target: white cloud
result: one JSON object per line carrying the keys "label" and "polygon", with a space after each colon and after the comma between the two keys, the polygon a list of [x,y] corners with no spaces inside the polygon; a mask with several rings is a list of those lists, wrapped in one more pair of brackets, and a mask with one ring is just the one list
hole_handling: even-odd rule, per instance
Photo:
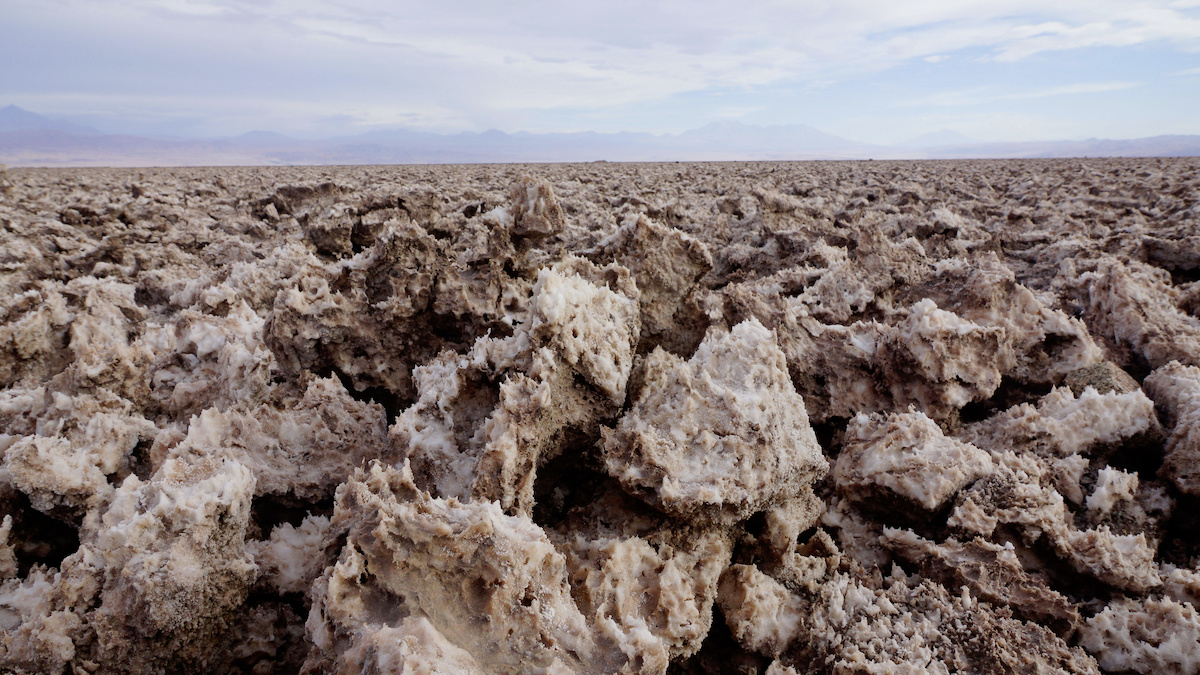
{"label": "white cloud", "polygon": [[[175,98],[181,106],[193,99],[222,100],[230,111],[242,104],[246,115],[287,115],[287,111],[312,116],[353,113],[363,126],[384,125],[399,117],[428,128],[518,126],[535,111],[599,109],[644,104],[694,92],[749,89],[784,84],[822,86],[920,60],[934,65],[970,48],[999,63],[1019,61],[1040,53],[1088,47],[1160,44],[1200,51],[1200,1],[1160,0],[969,0],[800,2],[785,0],[739,3],[717,0],[646,2],[642,0],[564,0],[559,2],[446,0],[440,3],[378,0],[62,0],[54,6],[42,0],[6,0],[6,23],[62,35],[63,43],[78,37],[80,79],[90,79],[99,93]],[[0,95],[55,93],[1,85]],[[757,103],[740,103],[713,111],[754,110]],[[985,91],[960,93],[960,100],[1001,94]],[[1076,93],[1064,90],[1023,95],[1031,98]],[[106,61],[105,51],[122,52],[124,60]],[[53,84],[64,74],[50,71],[42,80]],[[964,105],[949,94],[939,105]],[[129,62],[140,52],[146,62],[132,67]],[[0,65],[0,83],[11,68]],[[114,45],[111,50],[96,49],[98,42]]]}
{"label": "white cloud", "polygon": [[962,90],[946,92],[896,102],[893,107],[939,107],[974,106],[992,102],[1047,98],[1061,96],[1101,93],[1124,90],[1139,86],[1138,82],[1098,82],[1094,83],[1079,83],[1055,87],[1020,91],[1004,91],[992,86],[980,86]]}
{"label": "white cloud", "polygon": [[[437,5],[414,2],[303,0],[285,3],[247,0],[141,0],[141,8],[194,22],[199,15],[294,29],[300,45],[331,37],[365,45],[404,46],[482,71],[504,66],[507,79],[537,80],[548,77],[619,85],[618,89],[669,93],[710,86],[750,86],[837,69],[878,69],[916,58],[942,59],[946,53],[971,46],[989,49],[1000,60],[1022,59],[1039,52],[1101,45],[1124,46],[1164,40],[1200,48],[1200,13],[1187,3],[1116,0],[1073,0],[1051,3],[1033,0],[905,2],[890,0],[849,0],[838,3],[761,2],[732,4],[722,0],[652,3],[636,0],[541,2],[444,2]],[[575,102],[569,93],[564,106]]]}

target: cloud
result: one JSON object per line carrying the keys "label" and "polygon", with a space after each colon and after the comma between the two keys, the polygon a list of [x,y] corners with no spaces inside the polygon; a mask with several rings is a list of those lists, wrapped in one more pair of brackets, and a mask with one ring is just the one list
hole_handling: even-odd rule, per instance
{"label": "cloud", "polygon": [[1112,92],[1138,87],[1140,82],[1096,82],[1094,83],[1079,83],[1054,87],[1021,91],[1002,91],[995,87],[982,86],[956,91],[938,93],[894,103],[892,107],[919,107],[928,106],[937,107],[974,106],[993,102],[1047,98],[1063,96]]}
{"label": "cloud", "polygon": [[[230,111],[240,102],[249,114],[286,114],[287,109],[316,118],[354,111],[364,126],[389,124],[388,119],[423,119],[430,128],[518,126],[538,111],[616,109],[704,91],[745,91],[774,86],[812,86],[864,77],[910,63],[937,65],[968,49],[995,63],[1019,62],[1038,54],[1089,47],[1157,44],[1200,51],[1200,2],[1131,0],[933,0],[922,2],[865,0],[819,3],[772,0],[734,5],[724,0],[609,1],[445,0],[439,3],[374,0],[58,0],[9,0],[0,34],[0,75],[0,95],[34,96],[70,92],[224,101]],[[20,61],[19,49],[44,50]]]}

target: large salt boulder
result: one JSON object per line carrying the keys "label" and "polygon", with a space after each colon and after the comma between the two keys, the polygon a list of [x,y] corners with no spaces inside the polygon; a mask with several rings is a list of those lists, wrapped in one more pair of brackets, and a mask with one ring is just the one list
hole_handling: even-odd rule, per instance
{"label": "large salt boulder", "polygon": [[734,327],[729,333],[710,333],[689,361],[656,349],[646,361],[645,382],[638,399],[616,428],[603,434],[605,468],[628,489],[669,514],[691,520],[739,521],[795,493],[825,473],[828,467],[807,418],[803,399],[796,393],[787,374],[785,359],[769,331],[753,319]]}
{"label": "large salt boulder", "polygon": [[852,419],[847,427],[844,447],[834,466],[833,477],[839,491],[849,499],[885,510],[898,507],[927,512],[937,511],[963,487],[991,473],[995,465],[987,453],[971,445],[943,435],[939,427],[922,412],[859,415]]}
{"label": "large salt boulder", "polygon": [[1193,496],[1200,496],[1200,367],[1182,365],[1177,362],[1172,362],[1153,372],[1145,380],[1145,388],[1155,402],[1166,413],[1170,433],[1166,446],[1166,456],[1159,475],[1171,481],[1180,491]]}

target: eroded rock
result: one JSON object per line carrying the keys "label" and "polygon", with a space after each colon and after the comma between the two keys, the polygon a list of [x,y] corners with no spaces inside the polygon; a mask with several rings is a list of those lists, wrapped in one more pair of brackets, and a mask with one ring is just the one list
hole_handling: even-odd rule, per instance
{"label": "eroded rock", "polygon": [[658,349],[647,359],[645,381],[638,400],[616,429],[604,432],[605,466],[624,486],[670,514],[693,520],[738,521],[764,509],[825,474],[827,466],[807,418],[802,397],[796,394],[786,374],[785,361],[768,330],[754,320],[737,325],[727,334],[712,333],[702,342],[695,355],[686,361]]}
{"label": "eroded rock", "polygon": [[869,507],[880,509],[904,508],[936,512],[962,488],[992,472],[994,465],[988,454],[968,444],[944,436],[938,426],[922,413],[909,413],[867,416],[861,414],[850,421],[842,450],[833,469],[833,480],[842,494]]}
{"label": "eroded rock", "polygon": [[1173,362],[1151,373],[1145,384],[1147,392],[1166,413],[1170,427],[1170,433],[1166,447],[1166,456],[1159,475],[1175,484],[1180,491],[1193,496],[1200,496],[1200,368]]}
{"label": "eroded rock", "polygon": [[775,672],[1195,672],[1200,549],[1195,542],[1197,280],[1194,159],[1020,161],[1016,162],[359,167],[0,172],[0,605],[0,670],[7,672]]}

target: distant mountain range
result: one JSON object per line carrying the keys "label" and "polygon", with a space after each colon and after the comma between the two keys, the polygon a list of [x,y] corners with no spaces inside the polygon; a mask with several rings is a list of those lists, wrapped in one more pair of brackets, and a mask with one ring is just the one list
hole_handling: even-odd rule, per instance
{"label": "distant mountain range", "polygon": [[65,121],[52,119],[23,109],[13,105],[0,108],[0,133],[34,131],[57,131],[80,135],[91,135],[102,133],[95,129]]}
{"label": "distant mountain range", "polygon": [[858,143],[802,125],[760,127],[727,120],[678,134],[618,133],[507,133],[491,130],[480,133],[439,134],[397,130],[315,140],[298,139],[267,131],[256,131],[234,137],[207,139],[170,139],[110,134],[61,120],[54,120],[11,105],[0,109],[0,163],[16,166],[204,166],[243,165],[569,162],[606,161],[702,161],[747,160],[1014,158],[1106,156],[1200,156],[1200,136],[1165,136],[1128,140],[1102,140],[1007,143],[982,143],[948,130],[927,134],[900,145],[886,146]]}

